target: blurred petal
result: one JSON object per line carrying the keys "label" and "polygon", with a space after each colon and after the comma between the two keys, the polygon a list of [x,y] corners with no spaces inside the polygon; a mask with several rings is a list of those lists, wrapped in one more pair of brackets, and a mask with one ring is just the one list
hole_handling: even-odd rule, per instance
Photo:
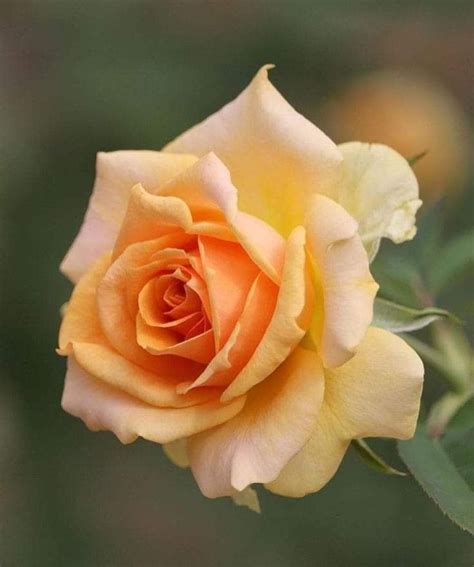
{"label": "blurred petal", "polygon": [[325,366],[332,367],[341,365],[351,357],[364,336],[373,316],[373,301],[378,288],[370,273],[367,255],[357,232],[357,223],[341,206],[325,196],[315,195],[312,199],[307,214],[306,223],[308,247],[313,263],[316,294],[316,304],[311,329],[311,336],[319,351]]}
{"label": "blurred petal", "polygon": [[410,438],[415,431],[419,408],[423,378],[423,365],[417,354],[400,338],[383,330],[371,327],[354,357],[344,365],[334,370],[325,371],[325,395],[317,426],[309,442],[290,462],[275,481],[267,485],[268,490],[285,496],[298,497],[321,489],[334,475],[352,438],[365,437],[394,437],[400,439]]}
{"label": "blurred petal", "polygon": [[305,231],[301,226],[293,231],[288,240],[281,285],[274,313],[269,325],[260,343],[249,361],[242,371],[223,393],[222,400],[227,401],[246,392],[251,388],[269,376],[288,356],[303,337],[307,329],[306,322],[306,311],[310,309],[312,302],[311,290],[306,275]]}
{"label": "blurred petal", "polygon": [[191,153],[202,157],[212,151],[223,161],[230,171],[233,182],[239,191],[239,208],[265,221],[284,236],[288,236],[292,229],[302,222],[308,197],[315,192],[321,192],[328,186],[332,186],[339,175],[339,166],[342,159],[339,151],[333,142],[315,126],[292,108],[268,80],[268,69],[272,67],[267,65],[261,68],[247,88],[232,102],[167,145],[163,151]]}
{"label": "blurred petal", "polygon": [[162,185],[196,161],[194,156],[180,154],[176,155],[161,152],[141,150],[137,151],[129,150],[97,154],[96,171],[96,178],[93,191],[83,223],[76,238],[61,264],[61,271],[74,282],[77,282],[99,256],[113,249],[115,241],[126,211],[131,188],[141,182],[148,191],[155,192]]}
{"label": "blurred petal", "polygon": [[257,491],[253,488],[249,486],[240,492],[236,490],[231,496],[233,502],[238,506],[243,506],[248,508],[254,512],[260,514],[261,510]]}
{"label": "blurred petal", "polygon": [[269,482],[276,478],[288,461],[301,449],[311,436],[323,398],[324,383],[322,367],[316,353],[298,348],[268,379],[250,391],[245,408],[234,418],[222,426],[188,439],[188,453],[193,473],[203,493],[210,498],[234,494],[234,489],[240,491],[255,482]]}
{"label": "blurred petal", "polygon": [[167,443],[162,446],[165,454],[175,465],[181,468],[190,468],[189,460],[187,454],[187,439],[180,439],[172,442]]}
{"label": "blurred petal", "polygon": [[235,416],[242,409],[246,398],[240,398],[226,405],[213,401],[186,408],[158,408],[149,405],[88,375],[77,363],[71,355],[68,359],[68,368],[62,401],[62,406],[65,411],[83,420],[87,427],[93,431],[106,430],[112,431],[122,443],[129,443],[140,437],[158,443],[166,443],[198,433],[221,424]]}
{"label": "blurred petal", "polygon": [[382,237],[387,237],[397,244],[412,239],[416,233],[415,214],[422,203],[419,199],[418,182],[407,160],[390,147],[379,144],[369,144],[358,142],[350,142],[338,146],[344,158],[344,181],[338,185],[337,200],[359,223],[359,232],[371,261],[376,254]]}

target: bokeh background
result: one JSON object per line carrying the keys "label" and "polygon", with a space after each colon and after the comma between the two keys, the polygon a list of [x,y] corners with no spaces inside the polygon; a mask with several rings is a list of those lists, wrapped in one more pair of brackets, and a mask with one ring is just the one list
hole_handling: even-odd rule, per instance
{"label": "bokeh background", "polygon": [[[437,226],[443,242],[473,225],[472,151],[473,43],[474,12],[470,1],[407,2],[191,1],[0,1],[0,248],[1,252],[0,481],[0,563],[2,567],[39,566],[132,567],[170,566],[303,567],[438,566],[467,567],[473,565],[474,541],[443,516],[412,478],[386,477],[369,469],[350,451],[335,479],[321,492],[301,500],[289,500],[260,492],[263,513],[260,517],[228,500],[204,500],[188,472],[173,468],[156,445],[142,441],[124,447],[110,433],[93,434],[59,407],[66,362],[54,354],[60,308],[72,288],[57,268],[80,224],[94,179],[95,153],[100,150],[157,148],[237,95],[262,63],[276,63],[271,79],[292,103],[339,142],[354,138],[391,143],[407,156],[431,150],[417,167],[426,202],[443,198],[436,215],[424,224]],[[467,319],[472,318],[472,279],[458,278],[454,292],[442,294],[440,304]],[[444,390],[441,379],[428,371],[425,404]],[[393,442],[383,441],[374,444],[394,464],[401,467]]]}

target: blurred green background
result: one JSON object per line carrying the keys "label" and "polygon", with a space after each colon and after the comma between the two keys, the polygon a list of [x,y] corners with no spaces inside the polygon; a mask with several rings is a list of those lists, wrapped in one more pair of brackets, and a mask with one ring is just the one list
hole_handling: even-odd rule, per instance
{"label": "blurred green background", "polygon": [[[344,141],[348,125],[381,109],[379,98],[352,98],[350,89],[368,73],[388,70],[391,84],[406,75],[414,90],[391,101],[369,136],[410,138],[414,154],[425,149],[423,139],[448,140],[451,161],[443,169],[437,156],[425,173],[424,196],[448,194],[435,220],[444,240],[472,226],[473,202],[470,135],[472,99],[473,8],[471,2],[246,2],[198,2],[52,1],[0,1],[0,246],[2,261],[1,301],[0,466],[0,563],[2,567],[33,566],[170,566],[303,567],[438,566],[467,567],[473,565],[474,542],[444,517],[412,478],[385,477],[369,469],[350,451],[334,480],[321,492],[301,500],[288,500],[261,492],[262,517],[234,506],[230,500],[210,501],[201,496],[189,473],[171,466],[158,446],[142,441],[123,447],[111,433],[92,433],[59,408],[66,362],[54,354],[61,304],[68,299],[72,286],[58,273],[58,265],[80,225],[94,179],[95,153],[100,150],[158,148],[236,96],[263,63],[276,63],[271,80],[298,109],[340,141]],[[440,306],[472,319],[469,282],[465,277],[455,285],[456,292],[443,295]],[[444,390],[440,379],[428,371],[425,403]],[[401,467],[392,441],[381,441],[373,444],[393,463]],[[407,112],[414,116],[428,112],[419,136]],[[439,123],[453,123],[454,132],[437,131]],[[390,116],[402,133],[386,132]]]}

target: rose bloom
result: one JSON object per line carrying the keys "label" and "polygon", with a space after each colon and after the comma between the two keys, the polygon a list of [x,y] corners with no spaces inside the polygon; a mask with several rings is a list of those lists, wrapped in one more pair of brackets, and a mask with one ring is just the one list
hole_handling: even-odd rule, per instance
{"label": "rose bloom", "polygon": [[234,101],[166,146],[162,151],[121,151],[98,154],[96,181],[85,220],[60,269],[76,284],[64,315],[59,338],[59,353],[67,357],[68,366],[62,402],[64,410],[82,419],[91,430],[111,430],[124,444],[141,437],[163,445],[167,454],[177,465],[190,467],[201,490],[207,497],[235,496],[254,483],[263,483],[271,492],[295,497],[319,490],[334,475],[352,439],[373,436],[405,439],[413,436],[419,408],[423,370],[419,357],[403,340],[384,330],[370,327],[377,286],[369,271],[369,261],[376,253],[382,236],[400,242],[414,236],[414,213],[419,206],[417,182],[405,159],[386,146],[351,143],[337,146],[282,98],[267,78],[267,65]]}

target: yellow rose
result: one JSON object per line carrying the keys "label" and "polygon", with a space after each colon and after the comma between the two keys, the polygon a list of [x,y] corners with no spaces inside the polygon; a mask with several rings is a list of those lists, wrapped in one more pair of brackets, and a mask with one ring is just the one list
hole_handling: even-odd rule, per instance
{"label": "yellow rose", "polygon": [[369,258],[375,255],[382,236],[398,242],[414,236],[414,214],[419,204],[417,182],[404,159],[390,148],[352,143],[338,147],[289,105],[268,81],[267,67],[262,68],[245,91],[236,100],[165,147],[163,151],[124,151],[98,154],[96,182],[84,223],[60,268],[76,285],[64,316],[59,339],[59,352],[69,358],[62,406],[94,430],[112,430],[124,444],[140,436],[164,445],[169,458],[181,466],[190,466],[203,493],[210,497],[235,495],[253,483],[264,483],[271,491],[294,497],[320,489],[334,474],[352,438],[372,436],[411,437],[416,424],[423,374],[421,360],[402,340],[384,330],[369,328],[377,287],[369,271]]}

